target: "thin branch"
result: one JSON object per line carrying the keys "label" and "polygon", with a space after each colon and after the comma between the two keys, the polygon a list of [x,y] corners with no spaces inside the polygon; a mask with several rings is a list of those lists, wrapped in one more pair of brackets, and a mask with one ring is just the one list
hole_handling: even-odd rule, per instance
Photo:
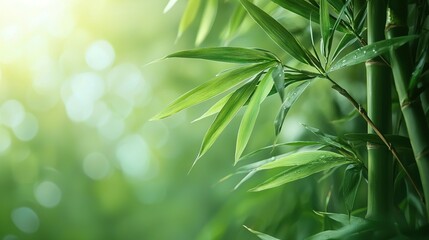
{"label": "thin branch", "polygon": [[382,141],[387,147],[397,161],[409,180],[410,181],[422,202],[424,201],[422,194],[419,190],[416,184],[407,170],[400,159],[398,154],[396,150],[393,145],[389,142],[381,131],[377,128],[373,122],[369,117],[365,109],[343,88],[339,84],[332,80],[329,76],[324,76],[333,84],[332,88],[340,94],[349,100],[349,101],[367,123],[374,131]]}

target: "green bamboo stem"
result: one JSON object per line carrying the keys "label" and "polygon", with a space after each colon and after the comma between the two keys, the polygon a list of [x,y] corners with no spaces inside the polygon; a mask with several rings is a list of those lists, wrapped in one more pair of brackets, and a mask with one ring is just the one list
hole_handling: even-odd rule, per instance
{"label": "green bamboo stem", "polygon": [[[383,220],[390,219],[393,207],[393,162],[388,148],[384,145],[368,143],[367,147],[368,151],[368,201],[367,218],[378,221]],[[391,132],[391,83],[392,85],[390,67],[380,58],[370,59],[366,64],[367,74],[367,97],[368,115],[380,132],[384,134]],[[376,1],[368,1],[367,6],[367,20],[368,44],[383,40],[385,39],[384,32],[386,17],[387,0],[378,0]],[[368,133],[375,133],[371,126],[368,126]]]}
{"label": "green bamboo stem", "polygon": [[[413,60],[410,54],[409,46],[405,45],[390,52],[391,58],[391,63],[396,89],[399,99],[404,119],[415,157],[420,175],[425,200],[427,215],[429,215],[429,129],[420,100],[416,92],[408,91],[408,87],[412,72],[413,66]],[[389,0],[388,12],[389,14],[386,29],[387,38],[391,38],[408,35],[407,18],[407,1],[399,0]]]}

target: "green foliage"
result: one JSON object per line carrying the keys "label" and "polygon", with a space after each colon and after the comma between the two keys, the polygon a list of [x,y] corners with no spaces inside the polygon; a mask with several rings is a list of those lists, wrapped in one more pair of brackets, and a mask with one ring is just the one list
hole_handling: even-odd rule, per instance
{"label": "green foliage", "polygon": [[[423,140],[406,135],[416,128],[427,128],[427,119],[418,122],[417,126],[404,128],[400,121],[394,134],[380,131],[386,126],[377,126],[371,118],[379,118],[368,113],[354,96],[361,94],[356,90],[347,91],[335,80],[337,71],[341,70],[341,74],[353,71],[347,68],[365,63],[383,65],[389,74],[391,53],[414,45],[415,60],[405,64],[411,69],[408,80],[395,89],[405,86],[410,98],[403,99],[398,91],[402,110],[415,102],[426,89],[428,42],[417,39],[427,39],[427,34],[422,26],[422,22],[417,20],[409,27],[414,30],[407,34],[367,44],[366,30],[373,27],[365,25],[368,14],[374,14],[372,7],[366,7],[366,1],[341,0],[263,1],[266,5],[254,1],[240,0],[241,7],[237,5],[225,30],[224,38],[230,41],[242,25],[247,13],[281,51],[273,52],[256,48],[226,47],[208,47],[169,54],[166,58],[194,58],[231,63],[252,64],[224,73],[181,96],[155,118],[163,118],[223,93],[226,95],[208,109],[198,120],[217,113],[216,117],[205,136],[197,160],[205,154],[240,109],[246,106],[237,134],[234,165],[249,161],[253,162],[242,165],[222,180],[232,179],[238,175],[244,175],[235,186],[236,191],[245,184],[257,184],[249,191],[256,192],[271,189],[286,189],[285,185],[316,174],[325,174],[318,182],[319,186],[330,185],[330,190],[323,189],[318,193],[326,197],[326,208],[330,207],[331,193],[336,203],[342,202],[340,210],[348,214],[318,213],[325,220],[334,222],[332,229],[326,229],[307,239],[359,239],[365,237],[401,237],[418,232],[428,224],[425,219],[420,224],[405,218],[403,214],[414,215],[400,202],[420,198],[415,208],[421,208],[425,202],[420,193],[421,188],[428,194],[425,180],[428,176],[424,166],[417,165],[419,171],[412,171],[416,164],[408,159],[418,158],[423,152],[410,154],[420,143],[426,147]],[[354,109],[350,114],[344,114],[338,109],[341,121],[333,121],[338,132],[333,135],[324,130],[304,125],[317,141],[289,141],[264,147],[246,154],[245,150],[255,129],[262,128],[258,121],[259,112],[264,110],[263,101],[271,95],[279,95],[281,105],[273,124],[276,141],[288,134],[290,129],[284,128],[287,117],[302,102],[310,101],[317,110],[318,95],[322,89],[313,90],[310,84],[316,84],[320,80],[329,83],[334,91],[344,98],[334,103],[344,109],[343,100],[347,100]],[[375,168],[371,169],[366,158],[368,154],[358,147],[368,143],[368,148],[380,149],[393,155],[395,159],[395,186],[377,186],[396,199],[390,199],[400,211],[384,224],[364,218],[355,211],[358,205],[361,212],[373,207],[371,198],[363,202],[362,192],[368,191],[366,182],[371,181],[373,187],[376,180],[368,179],[369,173],[387,176],[391,172],[381,173]],[[309,40],[305,33],[308,29],[300,31],[292,30],[291,22],[283,19],[291,16],[290,13],[299,15],[310,25]],[[354,126],[347,126],[347,122],[354,122],[356,114],[360,116],[374,134],[363,133]],[[420,17],[428,18],[428,2],[410,0],[409,4],[421,7]],[[214,6],[202,19],[203,29],[209,29],[214,20]],[[261,239],[277,239],[269,235],[247,228]],[[202,43],[205,34],[199,32],[196,43]],[[369,89],[363,97],[380,94]],[[320,25],[316,31],[311,27],[314,23]],[[401,117],[402,113],[399,109],[393,113]],[[401,160],[404,155],[407,159],[406,164]],[[421,176],[420,183],[415,181]],[[398,223],[405,225],[397,228]],[[341,82],[348,77],[341,77]],[[408,191],[401,191],[402,186]],[[315,47],[319,42],[320,48]],[[389,121],[394,117],[388,116]]]}

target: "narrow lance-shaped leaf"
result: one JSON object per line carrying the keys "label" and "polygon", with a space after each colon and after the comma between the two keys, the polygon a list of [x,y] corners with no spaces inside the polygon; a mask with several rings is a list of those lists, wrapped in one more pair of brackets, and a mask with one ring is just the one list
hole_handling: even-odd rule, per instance
{"label": "narrow lance-shaped leaf", "polygon": [[311,65],[313,61],[311,60],[309,52],[295,39],[295,37],[278,22],[273,18],[265,12],[247,0],[241,0],[241,2],[244,7],[251,16],[257,23],[267,34],[272,40],[293,57],[298,60],[304,63]]}
{"label": "narrow lance-shaped leaf", "polygon": [[389,39],[380,41],[360,48],[353,51],[342,58],[332,65],[328,72],[330,72],[361,63],[378,56],[388,51],[392,48],[396,48],[408,42],[417,38],[419,36],[414,35],[410,36],[406,36]]}
{"label": "narrow lance-shaped leaf", "polygon": [[182,18],[180,22],[179,27],[177,38],[180,38],[183,33],[191,24],[194,20],[198,12],[200,4],[200,0],[189,0],[186,8],[182,16]]}
{"label": "narrow lance-shaped leaf", "polygon": [[209,60],[222,62],[241,63],[256,63],[270,61],[276,61],[277,59],[274,54],[264,50],[252,48],[228,47],[214,47],[210,48],[204,48],[182,51],[171,54],[165,57],[168,58],[192,58]]}
{"label": "narrow lance-shaped leaf", "polygon": [[226,40],[228,40],[234,37],[234,36],[238,31],[246,16],[246,12],[244,8],[240,5],[237,5],[229,21],[228,25],[224,31],[223,35],[223,39]]}
{"label": "narrow lance-shaped leaf", "polygon": [[347,34],[344,34],[339,43],[338,43],[333,55],[332,56],[332,61],[336,61],[335,60],[341,52],[345,49],[350,46],[357,41],[357,38],[352,34]]}
{"label": "narrow lance-shaped leaf", "polygon": [[291,154],[285,154],[274,157],[273,161],[258,167],[258,170],[265,170],[282,167],[287,167],[304,165],[309,164],[321,164],[325,163],[338,161],[342,161],[346,159],[343,155],[328,151],[323,151],[319,151],[299,152]]}
{"label": "narrow lance-shaped leaf", "polygon": [[256,231],[244,225],[243,225],[245,228],[257,236],[262,240],[278,240],[280,239],[267,235],[267,234]]}
{"label": "narrow lance-shaped leaf", "polygon": [[197,46],[201,44],[207,36],[210,31],[215,20],[218,6],[218,0],[208,0],[206,4],[205,9],[203,13],[198,33],[196,39],[196,44]]}
{"label": "narrow lance-shaped leaf", "polygon": [[418,83],[424,69],[424,67],[426,63],[428,54],[429,44],[426,44],[424,49],[414,70],[411,77],[408,89],[409,91],[413,91],[416,87]]}
{"label": "narrow lance-shaped leaf", "polygon": [[265,98],[266,98],[270,91],[273,85],[273,81],[271,79],[271,75],[274,68],[271,68],[264,76],[260,82],[248,105],[244,114],[238,131],[236,147],[235,156],[235,163],[237,163],[247,144],[249,140],[258,115],[260,109],[260,105]]}
{"label": "narrow lance-shaped leaf", "polygon": [[292,106],[308,86],[310,83],[310,81],[305,81],[299,85],[294,89],[288,93],[283,103],[277,116],[274,125],[275,123],[275,132],[277,136],[280,132],[281,132],[284,121],[288,112]]}
{"label": "narrow lance-shaped leaf", "polygon": [[329,56],[328,46],[331,29],[330,21],[329,6],[328,0],[321,0],[320,3],[320,30],[322,35],[321,48],[322,55],[323,55],[327,60]]}
{"label": "narrow lance-shaped leaf", "polygon": [[237,69],[231,71],[218,76],[211,80],[195,88],[184,94],[176,100],[159,114],[152,118],[152,120],[157,119],[161,119],[169,116],[191,106],[195,105],[207,100],[232,88],[238,85],[245,80],[266,69],[270,67],[274,66],[275,62],[268,62],[244,67]]}
{"label": "narrow lance-shaped leaf", "polygon": [[251,189],[251,191],[260,191],[277,187],[285,184],[291,182],[301,179],[319,172],[327,170],[346,164],[350,163],[349,159],[345,157],[334,157],[328,161],[317,161],[318,158],[324,158],[327,152],[323,151],[318,156],[317,152],[314,152],[314,156],[315,160],[311,163],[307,164],[299,165],[291,167],[277,175],[269,179],[255,188]]}
{"label": "narrow lance-shaped leaf", "polygon": [[170,0],[164,9],[163,13],[164,12],[165,13],[169,11],[178,1],[179,0]]}
{"label": "narrow lance-shaped leaf", "polygon": [[233,118],[240,109],[247,101],[251,95],[254,91],[261,74],[258,74],[253,80],[242,87],[233,93],[225,105],[219,113],[214,121],[208,130],[205,135],[198,155],[191,168],[192,168],[201,156],[205,154]]}
{"label": "narrow lance-shaped leaf", "polygon": [[274,82],[274,85],[279,95],[282,102],[286,101],[285,100],[284,92],[285,86],[285,75],[282,64],[279,63],[275,69],[272,73],[272,78]]}
{"label": "narrow lance-shaped leaf", "polygon": [[343,183],[342,184],[342,190],[345,201],[345,204],[348,212],[351,212],[353,210],[354,204],[360,184],[363,178],[362,169],[360,166],[350,165],[346,168],[344,175]]}
{"label": "narrow lance-shaped leaf", "polygon": [[225,96],[222,98],[211,107],[202,115],[196,119],[191,122],[195,122],[198,121],[215,114],[221,111],[221,110],[225,105],[233,93],[229,93],[229,94]]}

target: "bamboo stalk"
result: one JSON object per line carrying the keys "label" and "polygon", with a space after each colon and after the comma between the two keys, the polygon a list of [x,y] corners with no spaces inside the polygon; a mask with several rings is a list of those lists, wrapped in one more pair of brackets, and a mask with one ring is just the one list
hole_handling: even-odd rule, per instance
{"label": "bamboo stalk", "polygon": [[[392,68],[395,84],[406,126],[413,150],[414,155],[416,159],[425,198],[427,215],[429,215],[429,129],[420,100],[415,91],[409,91],[408,87],[412,72],[413,63],[408,44],[401,47],[390,51]],[[388,8],[389,15],[386,29],[386,33],[388,38],[403,36],[408,34],[407,17],[407,1],[399,0],[390,0]]]}
{"label": "bamboo stalk", "polygon": [[[384,145],[367,143],[368,157],[368,200],[367,219],[380,220],[390,219],[393,207],[393,162],[388,148]],[[366,64],[367,74],[367,105],[369,118],[372,119],[373,123],[382,134],[391,133],[392,120],[391,99],[391,73],[388,65],[380,57],[369,60]],[[368,1],[367,6],[367,20],[368,44],[383,40],[385,39],[384,32],[386,18],[387,0],[379,0],[377,1]],[[368,125],[368,133],[374,133],[372,127]]]}

